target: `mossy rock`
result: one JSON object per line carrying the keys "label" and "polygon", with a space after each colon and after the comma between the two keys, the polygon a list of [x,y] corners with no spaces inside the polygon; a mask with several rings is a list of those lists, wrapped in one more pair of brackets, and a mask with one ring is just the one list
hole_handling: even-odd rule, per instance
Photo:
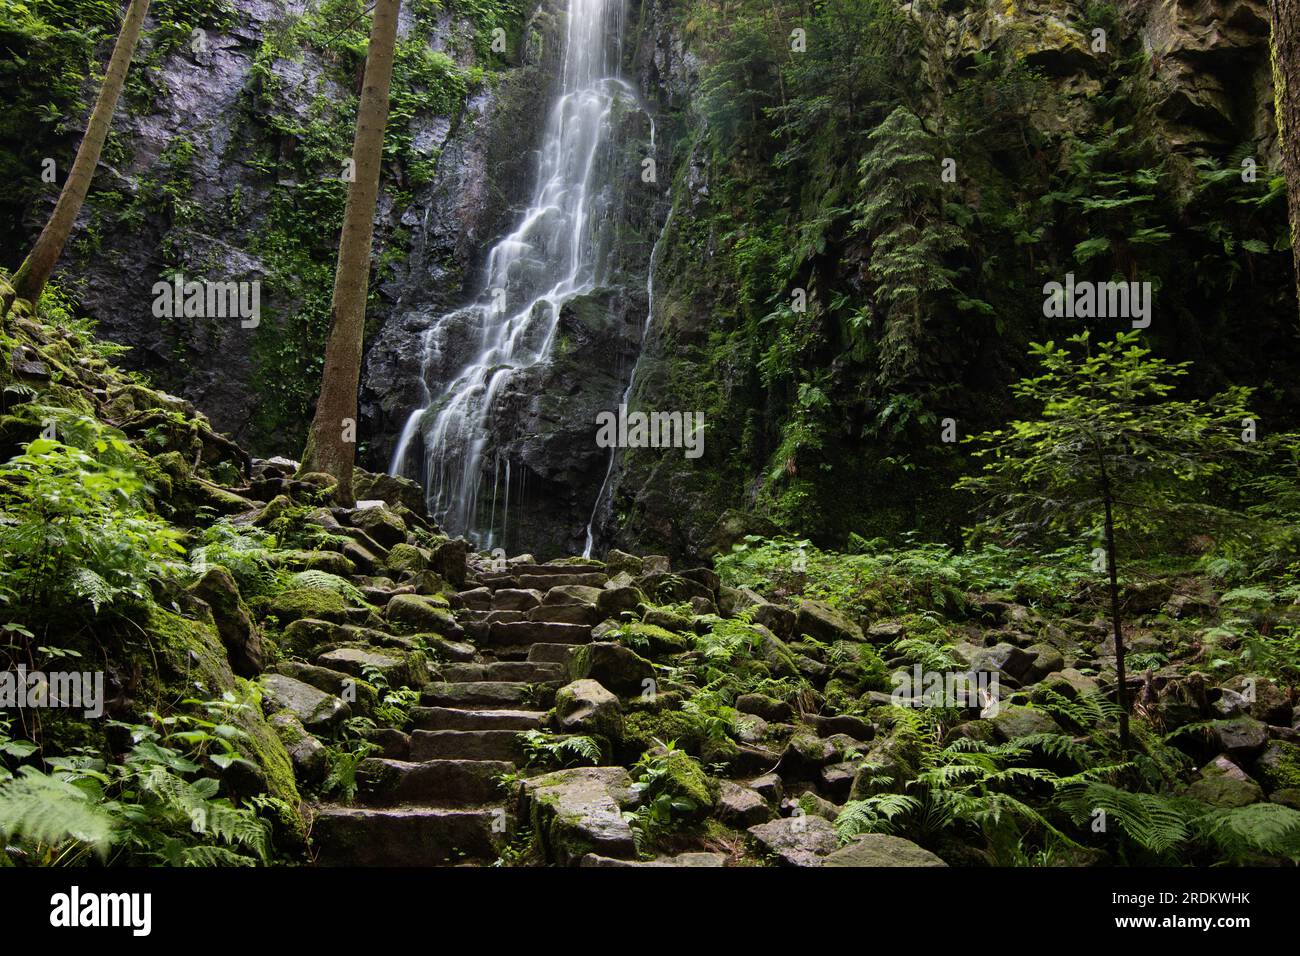
{"label": "mossy rock", "polygon": [[669,753],[667,764],[667,775],[673,792],[687,798],[696,805],[700,813],[706,812],[714,806],[715,798],[707,776],[698,762],[682,750],[674,750]]}
{"label": "mossy rock", "polygon": [[1259,773],[1268,784],[1270,790],[1289,790],[1300,789],[1300,747],[1284,741],[1272,741],[1258,760],[1256,766]]}
{"label": "mossy rock", "polygon": [[343,641],[347,639],[339,624],[311,618],[299,618],[289,624],[275,641],[283,656],[313,657],[316,651],[324,645]]}
{"label": "mossy rock", "polygon": [[348,617],[348,605],[343,596],[335,592],[316,588],[296,588],[284,592],[271,598],[259,600],[256,605],[268,616],[274,616],[282,626],[301,619],[308,618],[342,624]]}
{"label": "mossy rock", "polygon": [[463,632],[443,598],[427,595],[399,594],[391,598],[385,611],[385,616],[389,623],[409,632],[432,632],[440,635],[455,638]]}
{"label": "mossy rock", "polygon": [[700,718],[679,710],[657,712],[637,711],[626,714],[624,720],[624,742],[627,752],[637,756],[656,745],[656,741],[666,743],[675,741],[679,748],[690,753],[698,754],[708,737],[706,729]]}
{"label": "mossy rock", "polygon": [[247,736],[236,741],[237,750],[257,767],[251,779],[241,778],[234,785],[241,790],[262,788],[293,810],[280,823],[280,828],[299,841],[305,832],[291,760],[280,738],[263,716],[257,685],[236,677],[227,662],[225,649],[206,609],[200,618],[188,618],[156,606],[149,606],[142,626],[149,639],[149,646],[134,652],[137,673],[151,675],[156,683],[145,684],[137,696],[141,704],[160,709],[175,700],[194,697],[214,700],[229,694],[238,705],[227,719]]}
{"label": "mossy rock", "polygon": [[609,634],[615,635],[609,639],[616,639],[635,650],[646,648],[648,652],[656,656],[683,652],[690,649],[691,643],[688,638],[657,625],[641,622],[618,624]]}
{"label": "mossy rock", "polygon": [[343,554],[328,550],[311,551],[303,550],[274,551],[271,558],[274,565],[295,571],[317,570],[343,577],[350,577],[356,573],[356,565]]}
{"label": "mossy rock", "polygon": [[428,559],[425,553],[418,547],[403,542],[393,545],[384,563],[386,570],[395,575],[400,575],[406,572],[415,572],[423,570],[427,567]]}

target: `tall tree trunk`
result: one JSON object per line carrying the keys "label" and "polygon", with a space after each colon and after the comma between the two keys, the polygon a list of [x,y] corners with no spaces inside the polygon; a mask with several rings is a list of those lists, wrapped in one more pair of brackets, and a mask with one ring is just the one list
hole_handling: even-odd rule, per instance
{"label": "tall tree trunk", "polygon": [[1277,121],[1283,164],[1288,190],[1291,236],[1298,294],[1300,300],[1300,0],[1270,0],[1272,27],[1273,68]]}
{"label": "tall tree trunk", "polygon": [[109,62],[103,84],[69,174],[53,212],[31,251],[12,279],[13,293],[1,304],[0,312],[6,312],[15,297],[37,303],[61,254],[89,190],[91,183],[140,34],[149,5],[149,0],[131,0]]}
{"label": "tall tree trunk", "polygon": [[301,466],[302,473],[324,471],[339,482],[334,496],[342,503],[351,504],[358,395],[374,218],[379,185],[384,132],[389,110],[389,95],[400,0],[376,0],[352,156],[355,176],[349,187],[331,307],[331,329],[327,340],[322,385]]}

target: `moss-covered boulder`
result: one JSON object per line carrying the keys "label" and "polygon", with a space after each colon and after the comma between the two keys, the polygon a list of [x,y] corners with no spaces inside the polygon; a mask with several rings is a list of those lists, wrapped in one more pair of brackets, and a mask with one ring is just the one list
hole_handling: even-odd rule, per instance
{"label": "moss-covered boulder", "polygon": [[654,667],[650,662],[627,647],[614,642],[595,642],[585,645],[578,645],[570,655],[568,666],[570,680],[590,678],[621,695],[637,695],[643,692],[654,677]]}
{"label": "moss-covered boulder", "polygon": [[345,599],[337,592],[316,588],[294,588],[259,603],[259,607],[266,615],[275,617],[282,626],[304,618],[308,618],[334,623],[344,623],[348,618],[348,605]]}
{"label": "moss-covered boulder", "polygon": [[1209,805],[1225,809],[1244,806],[1263,800],[1263,792],[1260,785],[1225,755],[1216,758],[1201,769],[1201,776],[1188,787],[1186,795]]}
{"label": "moss-covered boulder", "polygon": [[259,680],[267,710],[273,713],[284,710],[290,711],[309,729],[315,731],[330,732],[352,714],[349,705],[340,698],[295,678],[276,673],[266,673]]}
{"label": "moss-covered boulder", "polygon": [[389,623],[408,632],[430,632],[456,640],[464,634],[451,611],[445,599],[434,595],[400,594],[392,596],[385,610],[385,616]]}
{"label": "moss-covered boulder", "polygon": [[408,530],[404,521],[385,506],[381,505],[358,508],[348,513],[348,520],[351,525],[364,531],[375,541],[385,548],[390,548],[406,541]]}
{"label": "moss-covered boulder", "polygon": [[576,865],[588,852],[615,858],[635,857],[635,845],[630,827],[623,815],[623,809],[635,804],[636,796],[629,773],[621,767],[589,767],[557,771],[524,781],[520,791],[520,817],[529,821],[545,859],[562,866]]}
{"label": "moss-covered boulder", "polygon": [[429,554],[422,549],[401,541],[393,546],[384,562],[385,569],[394,576],[399,576],[407,572],[412,573],[423,570],[428,566]]}
{"label": "moss-covered boulder", "polygon": [[240,791],[262,790],[285,803],[293,817],[282,822],[298,838],[303,830],[299,797],[290,757],[279,736],[265,719],[259,686],[240,679],[231,670],[225,648],[204,605],[197,605],[204,612],[200,618],[188,618],[157,606],[149,606],[142,624],[149,645],[131,650],[137,673],[152,676],[133,691],[140,705],[161,711],[175,701],[186,698],[218,699],[225,696],[236,704],[227,719],[243,733],[235,743],[240,753],[252,763],[252,771],[237,763],[233,772],[241,776],[234,784]]}
{"label": "moss-covered boulder", "polygon": [[695,805],[695,815],[705,813],[713,807],[715,799],[707,776],[698,762],[685,752],[675,749],[668,753],[666,768],[669,788],[674,794],[685,798]]}
{"label": "moss-covered boulder", "polygon": [[269,721],[288,752],[297,779],[306,783],[319,783],[325,778],[329,764],[328,753],[323,743],[307,731],[293,711],[284,710],[272,714]]}
{"label": "moss-covered boulder", "polygon": [[1285,741],[1274,740],[1270,742],[1255,764],[1258,773],[1267,783],[1270,790],[1300,789],[1300,747]]}
{"label": "moss-covered boulder", "polygon": [[600,735],[615,744],[622,740],[624,733],[624,723],[619,699],[595,680],[581,679],[564,686],[555,695],[555,716],[558,729],[567,733]]}
{"label": "moss-covered boulder", "polygon": [[802,599],[798,606],[795,625],[795,633],[804,634],[829,643],[841,640],[861,641],[866,639],[861,627],[840,612],[822,602],[810,599]]}
{"label": "moss-covered boulder", "polygon": [[233,577],[225,567],[217,566],[208,569],[199,580],[189,587],[191,592],[208,605],[233,671],[240,676],[251,677],[260,673],[264,665],[264,651],[261,634],[248,607],[243,600]]}

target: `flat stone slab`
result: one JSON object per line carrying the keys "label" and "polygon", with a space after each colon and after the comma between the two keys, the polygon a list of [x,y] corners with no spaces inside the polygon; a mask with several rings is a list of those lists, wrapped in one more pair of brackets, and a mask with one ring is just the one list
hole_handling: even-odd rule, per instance
{"label": "flat stone slab", "polygon": [[828,867],[943,867],[947,865],[940,857],[910,841],[899,837],[883,834],[863,834],[854,838],[852,842],[826,856],[821,865]]}
{"label": "flat stone slab", "polygon": [[821,866],[824,858],[837,850],[839,843],[835,829],[829,822],[818,816],[805,815],[779,819],[749,827],[747,832],[764,851],[773,855],[781,865],[805,868]]}
{"label": "flat stone slab", "polygon": [[411,755],[413,760],[459,759],[512,761],[523,754],[514,730],[415,730],[411,735]]}
{"label": "flat stone slab", "polygon": [[520,795],[521,815],[529,818],[549,860],[564,866],[577,865],[586,854],[618,858],[634,858],[636,852],[631,829],[622,816],[623,809],[635,805],[636,797],[628,771],[621,767],[589,767],[556,771],[523,782]]}
{"label": "flat stone slab", "polygon": [[705,868],[726,866],[726,854],[710,852],[687,852],[673,856],[664,856],[649,860],[631,860],[611,858],[592,853],[584,856],[578,864],[582,867],[644,867],[661,868],[666,867]]}
{"label": "flat stone slab", "polygon": [[512,730],[518,732],[541,728],[547,717],[546,712],[540,711],[502,709],[469,709],[438,707],[415,707],[410,711],[415,727],[424,730]]}
{"label": "flat stone slab", "polygon": [[359,797],[366,803],[374,805],[407,805],[446,806],[502,803],[502,793],[496,782],[496,775],[513,770],[511,762],[474,759],[456,759],[413,761],[378,758],[367,758],[359,764],[357,771]]}
{"label": "flat stone slab", "polygon": [[507,705],[525,703],[529,701],[529,685],[525,683],[495,681],[491,682],[440,682],[427,685],[421,693],[421,702],[427,706],[497,705]]}
{"label": "flat stone slab", "polygon": [[518,622],[495,622],[491,624],[490,643],[502,645],[527,645],[535,643],[564,644],[570,645],[588,643],[591,638],[591,627],[582,625],[546,622],[522,621]]}
{"label": "flat stone slab", "polygon": [[259,678],[263,692],[265,705],[269,705],[271,711],[289,709],[308,730],[329,729],[350,715],[350,708],[346,702],[311,685],[286,675],[267,673]]}
{"label": "flat stone slab", "polygon": [[318,809],[311,829],[318,865],[365,866],[425,866],[455,863],[467,859],[486,861],[497,857],[497,841],[505,838],[493,828],[502,818],[501,810],[479,810],[432,808],[364,808],[329,806]]}

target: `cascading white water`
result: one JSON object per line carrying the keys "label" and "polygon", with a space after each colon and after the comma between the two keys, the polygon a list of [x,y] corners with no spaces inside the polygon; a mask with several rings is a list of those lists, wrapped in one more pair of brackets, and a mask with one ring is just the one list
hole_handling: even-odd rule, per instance
{"label": "cascading white water", "polygon": [[[549,357],[562,306],[571,299],[591,291],[604,280],[610,243],[601,241],[601,228],[611,198],[596,179],[601,157],[610,147],[618,105],[638,106],[633,88],[618,76],[625,0],[569,0],[565,45],[557,93],[543,135],[533,196],[517,227],[490,250],[480,291],[472,304],[437,318],[423,336],[425,405],[411,414],[403,429],[390,466],[391,474],[404,474],[416,436],[423,440],[425,486],[431,515],[451,534],[465,533],[479,546],[492,547],[497,529],[497,469],[493,461],[492,501],[487,522],[481,522],[480,503],[494,402],[515,373]],[[453,337],[477,337],[477,355],[438,387],[430,387],[428,371],[452,351]],[[502,527],[508,518],[509,464],[507,459]]]}

